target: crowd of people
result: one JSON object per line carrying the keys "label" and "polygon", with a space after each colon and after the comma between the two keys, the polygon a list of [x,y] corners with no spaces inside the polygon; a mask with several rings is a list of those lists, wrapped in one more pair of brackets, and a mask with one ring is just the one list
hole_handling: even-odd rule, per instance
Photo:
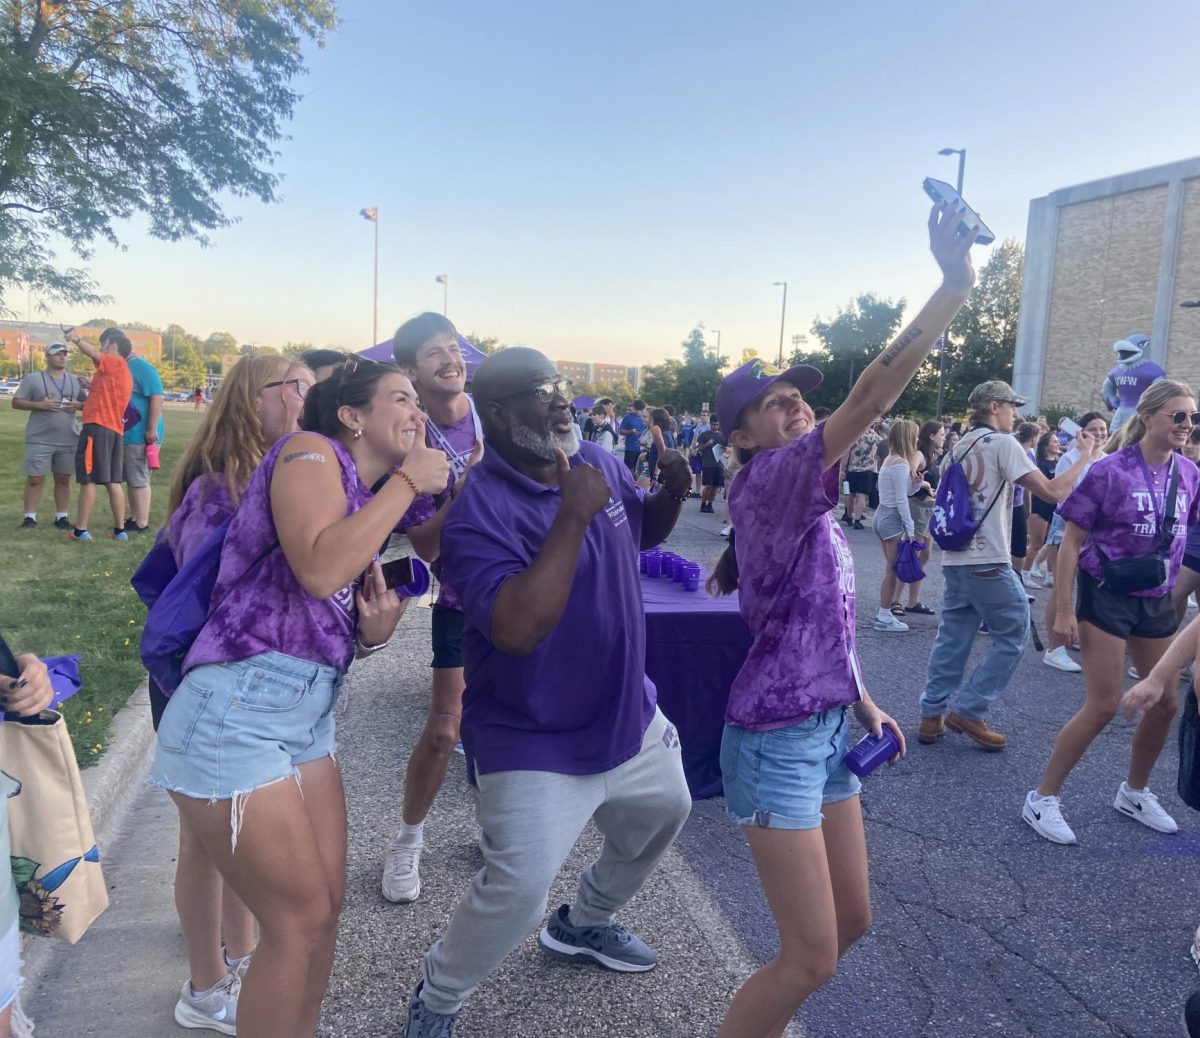
{"label": "crowd of people", "polygon": [[[967,423],[883,421],[973,288],[972,243],[952,209],[933,209],[928,236],[942,282],[911,322],[863,372],[840,408],[819,414],[805,401],[823,375],[805,364],[781,372],[754,358],[727,375],[698,415],[634,400],[619,419],[605,398],[576,416],[569,384],[541,352],[512,346],[483,361],[470,384],[453,323],[436,313],[414,317],[395,332],[393,365],[317,350],[294,362],[274,355],[244,358],[231,370],[174,473],[164,539],[180,568],[222,537],[208,617],[186,655],[179,687],[151,689],[157,743],[151,780],[170,794],[181,816],[175,893],[190,971],[174,1010],[178,1024],[255,1038],[314,1035],[333,960],[345,884],[347,813],[336,752],[333,706],[352,662],[385,649],[409,602],[387,579],[379,556],[398,532],[439,578],[432,622],[430,711],[408,755],[400,827],[382,853],[381,892],[392,903],[418,899],[427,816],[460,744],[473,788],[484,863],[417,970],[401,1031],[409,1038],[447,1038],[476,987],[533,931],[546,954],[629,973],[654,969],[658,954],[617,919],[675,839],[691,811],[678,737],[645,673],[645,625],[637,555],[669,536],[690,497],[708,514],[727,483],[729,542],[708,583],[713,594],[736,594],[753,642],[730,693],[720,753],[727,815],[745,836],[778,931],[779,952],[736,992],[717,1038],[776,1037],[871,925],[869,866],[858,779],[845,763],[851,720],[907,753],[903,726],[873,703],[856,652],[857,592],[847,529],[864,530],[868,514],[887,563],[873,628],[902,635],[907,613],[938,616],[915,735],[932,746],[952,729],[995,752],[1008,741],[985,718],[1011,679],[1031,631],[1029,586],[1053,584],[1051,667],[1080,644],[1086,703],[1064,728],[1021,816],[1046,840],[1074,843],[1057,798],[1071,770],[1119,708],[1142,713],[1115,809],[1161,833],[1177,827],[1146,785],[1176,712],[1179,668],[1196,654],[1200,620],[1172,641],[1186,608],[1180,567],[1200,571],[1188,534],[1200,522],[1199,417],[1191,387],[1164,379],[1145,393],[1135,415],[1113,439],[1087,414],[1061,456],[1058,429],[1018,420],[1026,401],[1000,380],[974,388]],[[96,368],[83,410],[84,487],[108,486],[117,536],[124,449],[111,418],[134,377],[117,340],[82,349]],[[924,565],[950,473],[964,475],[975,529],[965,548],[940,552],[944,592],[937,611],[894,573],[900,544],[920,539]],[[574,900],[547,913],[549,888],[588,821],[603,835],[601,853],[581,874]],[[79,403],[82,387],[57,382],[40,398]],[[1121,696],[1126,648],[1141,680]],[[972,643],[983,632],[991,642],[968,675]],[[26,456],[56,472],[53,453],[39,448]],[[162,437],[150,405],[144,444]]]}

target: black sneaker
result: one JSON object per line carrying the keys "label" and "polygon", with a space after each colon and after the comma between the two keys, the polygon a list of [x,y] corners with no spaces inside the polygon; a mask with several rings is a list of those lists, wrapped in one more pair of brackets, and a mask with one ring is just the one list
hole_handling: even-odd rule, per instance
{"label": "black sneaker", "polygon": [[657,962],[656,953],[639,938],[615,922],[602,927],[576,927],[569,923],[569,906],[564,904],[539,933],[539,944],[549,955],[572,960],[589,959],[611,970],[622,972],[643,972],[653,969]]}
{"label": "black sneaker", "polygon": [[56,518],[54,525],[57,529],[64,530],[70,530],[72,526],[68,517],[64,516]]}
{"label": "black sneaker", "polygon": [[124,524],[124,532],[142,534],[149,532],[149,525],[143,526],[138,526],[133,518],[127,518]]}
{"label": "black sneaker", "polygon": [[1184,1019],[1186,1034],[1191,1038],[1200,1038],[1200,990],[1190,996],[1185,1006]]}
{"label": "black sneaker", "polygon": [[853,522],[853,529],[857,530],[861,530],[866,529],[861,519],[855,519]]}
{"label": "black sneaker", "polygon": [[37,522],[36,518],[29,516],[25,516],[21,524],[20,529],[33,529],[37,527]]}
{"label": "black sneaker", "polygon": [[414,990],[409,1003],[404,1032],[402,1038],[453,1038],[454,1022],[458,1014],[442,1014],[433,1012],[420,1000],[420,993],[423,986],[422,980]]}

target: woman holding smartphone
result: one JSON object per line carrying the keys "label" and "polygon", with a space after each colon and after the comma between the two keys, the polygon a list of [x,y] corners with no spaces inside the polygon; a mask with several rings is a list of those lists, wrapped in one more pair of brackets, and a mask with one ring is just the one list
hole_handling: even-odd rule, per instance
{"label": "woman holding smartphone", "polygon": [[[269,450],[245,489],[225,539],[208,618],[184,662],[184,680],[167,705],[160,725],[152,781],[168,790],[224,879],[259,921],[260,938],[240,991],[235,1031],[243,1038],[300,1038],[314,1034],[333,959],[337,922],[345,890],[346,806],[335,750],[333,706],[351,660],[384,648],[405,606],[385,584],[375,553],[419,496],[443,490],[450,474],[446,454],[425,446],[424,425],[412,384],[396,367],[353,359],[306,395],[301,431],[283,437]],[[392,476],[374,496],[367,488],[390,472]]]}
{"label": "woman holding smartphone", "polygon": [[[1162,378],[1143,393],[1135,415],[1105,446],[1110,453],[1094,463],[1057,512],[1067,527],[1058,556],[1057,596],[1057,632],[1065,642],[1079,638],[1085,681],[1085,704],[1061,730],[1038,788],[1026,796],[1021,816],[1039,835],[1058,844],[1074,844],[1077,838],[1062,816],[1059,795],[1068,776],[1092,742],[1115,716],[1121,700],[1126,649],[1139,673],[1148,675],[1167,650],[1177,626],[1170,592],[1180,572],[1188,526],[1200,519],[1200,474],[1193,463],[1175,452],[1185,444],[1194,426],[1200,425],[1192,388],[1182,383]],[[1178,670],[1174,671],[1135,729],[1127,778],[1119,785],[1113,807],[1158,832],[1175,833],[1178,827],[1147,786],[1178,708]],[[1071,593],[1078,572],[1078,595],[1072,610]]]}

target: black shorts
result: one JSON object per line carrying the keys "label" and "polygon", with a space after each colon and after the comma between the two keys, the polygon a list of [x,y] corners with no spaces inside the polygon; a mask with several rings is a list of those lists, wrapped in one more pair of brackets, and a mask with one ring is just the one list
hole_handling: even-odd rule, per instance
{"label": "black shorts", "polygon": [[1024,505],[1018,507],[1014,507],[1012,511],[1012,523],[1010,543],[1010,553],[1013,558],[1025,558],[1027,551],[1028,540],[1027,521]]}
{"label": "black shorts", "polygon": [[719,488],[724,486],[724,472],[722,468],[718,467],[702,467],[702,486]]}
{"label": "black shorts", "polygon": [[1121,638],[1135,637],[1155,639],[1173,637],[1177,627],[1173,602],[1170,594],[1153,597],[1140,597],[1114,594],[1099,584],[1090,574],[1081,569],[1078,572],[1078,585],[1076,603],[1076,617],[1079,622],[1088,622],[1109,634]]}
{"label": "black shorts", "polygon": [[462,611],[450,607],[434,605],[433,609],[432,624],[433,669],[454,669],[463,667],[463,635],[465,618]]}
{"label": "black shorts", "polygon": [[75,459],[76,480],[80,485],[122,483],[124,479],[124,436],[103,426],[89,423],[84,425],[78,440]]}
{"label": "black shorts", "polygon": [[1196,572],[1200,573],[1200,556],[1185,554],[1182,560],[1182,565]]}
{"label": "black shorts", "polygon": [[1031,509],[1033,514],[1038,516],[1048,523],[1052,522],[1055,512],[1056,506],[1054,502],[1046,501],[1035,496],[1031,496]]}
{"label": "black shorts", "polygon": [[632,471],[636,472],[638,460],[642,452],[640,450],[630,451],[626,450],[624,453],[624,460],[627,467]]}
{"label": "black shorts", "polygon": [[847,471],[847,479],[850,494],[871,495],[875,490],[878,474],[871,471]]}

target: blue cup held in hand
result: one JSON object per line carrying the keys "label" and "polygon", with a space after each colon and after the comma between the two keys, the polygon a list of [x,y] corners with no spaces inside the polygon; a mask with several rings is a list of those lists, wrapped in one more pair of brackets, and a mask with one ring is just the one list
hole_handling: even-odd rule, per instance
{"label": "blue cup held in hand", "polygon": [[885,726],[882,730],[882,735],[878,737],[870,732],[846,753],[845,760],[847,766],[859,779],[864,777],[900,752],[899,741],[891,729]]}

